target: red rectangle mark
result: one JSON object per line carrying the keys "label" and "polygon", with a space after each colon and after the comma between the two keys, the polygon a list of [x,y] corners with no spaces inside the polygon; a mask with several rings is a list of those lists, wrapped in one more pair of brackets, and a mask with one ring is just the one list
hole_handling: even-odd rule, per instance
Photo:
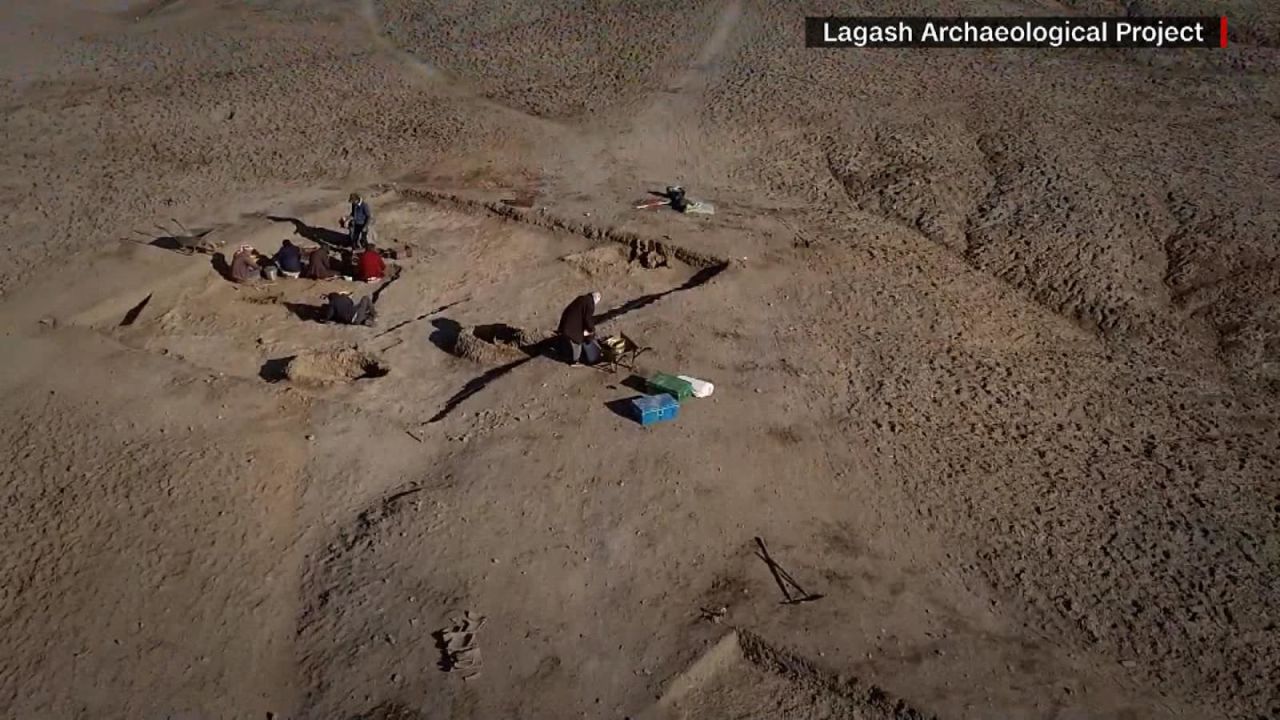
{"label": "red rectangle mark", "polygon": [[1220,27],[1220,48],[1227,48],[1227,32],[1228,22],[1226,16],[1221,16]]}

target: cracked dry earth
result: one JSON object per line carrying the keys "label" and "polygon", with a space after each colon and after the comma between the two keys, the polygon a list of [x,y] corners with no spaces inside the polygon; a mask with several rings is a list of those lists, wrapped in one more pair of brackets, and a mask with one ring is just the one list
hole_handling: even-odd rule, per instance
{"label": "cracked dry earth", "polygon": [[[780,0],[578,3],[225,0],[51,2],[0,7],[0,192],[8,262],[0,268],[2,512],[0,516],[0,716],[20,718],[974,718],[1280,718],[1280,211],[1280,12],[1265,4],[1156,0],[784,2]],[[803,15],[1026,14],[1228,14],[1233,46],[1215,51],[815,51],[800,46]],[[180,255],[151,242],[208,229],[207,241],[273,250],[284,237],[324,237],[353,187],[367,191],[401,273],[378,293],[377,327],[333,327],[309,321],[326,285],[297,280],[239,289],[221,280],[207,255]],[[638,370],[684,372],[716,383],[713,397],[686,402],[677,421],[642,430],[614,411],[634,390],[627,372],[569,371],[532,345],[452,355],[459,334],[508,327],[541,338],[570,297],[600,289],[602,327],[651,345]],[[669,183],[716,204],[713,217],[632,208]],[[464,617],[485,618],[467,644],[484,662],[449,672],[450,630]],[[788,605],[753,538],[818,600]],[[636,262],[636,248],[661,250],[666,267]],[[291,382],[290,366],[320,372],[322,382]]]}

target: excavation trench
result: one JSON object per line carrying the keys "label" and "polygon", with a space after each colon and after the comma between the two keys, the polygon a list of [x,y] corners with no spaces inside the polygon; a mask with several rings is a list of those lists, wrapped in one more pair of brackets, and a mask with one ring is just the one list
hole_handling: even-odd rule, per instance
{"label": "excavation trench", "polygon": [[650,238],[637,233],[565,218],[543,211],[528,211],[497,201],[474,200],[447,193],[415,188],[396,188],[389,185],[386,189],[393,190],[402,197],[426,202],[439,206],[472,215],[494,216],[544,229],[571,233],[595,241],[604,241],[621,244],[629,248],[634,258],[652,252],[673,259],[693,268],[702,269],[727,267],[729,263],[726,259],[693,250],[654,238]]}
{"label": "excavation trench", "polygon": [[[396,192],[401,198],[428,203],[442,208],[475,216],[494,217],[547,230],[571,233],[590,240],[621,244],[629,249],[631,260],[644,264],[650,258],[657,257],[678,262],[697,270],[694,274],[678,286],[659,292],[639,295],[595,317],[597,323],[606,323],[647,307],[667,296],[692,290],[704,286],[731,266],[728,260],[636,233],[560,217],[544,211],[527,211],[503,202],[469,199],[453,194],[418,188],[401,188],[388,184],[380,189]],[[447,319],[437,319],[433,343],[456,356],[484,364],[501,363],[467,382],[445,402],[441,409],[427,421],[433,424],[445,419],[464,402],[482,391],[492,383],[532,360],[555,351],[556,335],[548,330],[516,328],[501,324],[464,328]]]}

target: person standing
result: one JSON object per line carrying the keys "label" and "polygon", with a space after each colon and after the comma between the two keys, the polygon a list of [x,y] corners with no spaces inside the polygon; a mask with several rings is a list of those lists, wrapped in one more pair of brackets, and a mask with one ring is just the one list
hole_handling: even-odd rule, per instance
{"label": "person standing", "polygon": [[361,248],[365,246],[373,219],[372,211],[367,202],[357,193],[350,193],[349,200],[351,206],[349,215],[343,218],[342,224],[348,229],[352,248]]}
{"label": "person standing", "polygon": [[565,348],[570,366],[579,367],[584,344],[594,340],[595,323],[594,316],[596,306],[601,297],[600,292],[592,292],[575,298],[562,312],[558,329],[566,344]]}

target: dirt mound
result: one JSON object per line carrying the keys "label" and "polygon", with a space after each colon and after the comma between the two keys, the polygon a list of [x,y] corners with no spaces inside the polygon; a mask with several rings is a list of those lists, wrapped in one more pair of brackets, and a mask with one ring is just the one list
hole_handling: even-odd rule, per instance
{"label": "dirt mound", "polygon": [[925,720],[926,715],[878,687],[850,677],[836,675],[817,666],[806,658],[770,645],[749,631],[735,631],[724,637],[707,651],[685,672],[675,678],[650,715],[686,717],[817,720]]}
{"label": "dirt mound", "polygon": [[646,270],[670,266],[670,260],[662,248],[652,243],[636,242],[629,249],[619,245],[606,245],[566,256],[562,260],[592,278],[604,278],[626,273],[632,269],[633,265],[638,265]]}
{"label": "dirt mound", "polygon": [[562,258],[564,262],[592,278],[608,277],[626,272],[629,263],[626,249],[618,245],[611,244],[568,255]]}
{"label": "dirt mound", "polygon": [[501,323],[462,328],[454,342],[451,350],[456,356],[482,364],[501,364],[524,357],[536,351],[537,347],[548,340],[553,334],[543,331],[533,331],[514,327]]}
{"label": "dirt mound", "polygon": [[305,351],[292,358],[284,368],[284,377],[293,383],[319,385],[385,376],[391,368],[376,355],[353,348],[343,348],[334,350]]}

